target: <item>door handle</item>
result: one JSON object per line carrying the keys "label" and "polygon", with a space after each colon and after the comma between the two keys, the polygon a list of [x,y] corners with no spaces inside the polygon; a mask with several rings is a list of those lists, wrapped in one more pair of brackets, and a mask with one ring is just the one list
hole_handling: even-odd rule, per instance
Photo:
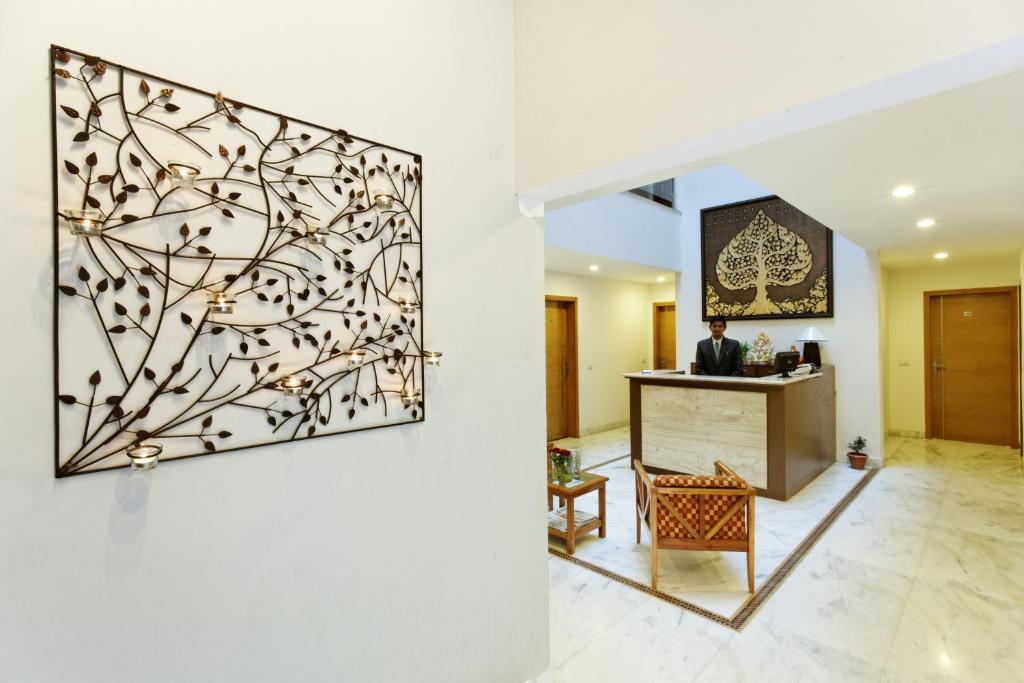
{"label": "door handle", "polygon": [[935,359],[932,362],[932,376],[937,376],[940,370],[945,368],[945,365],[939,363]]}

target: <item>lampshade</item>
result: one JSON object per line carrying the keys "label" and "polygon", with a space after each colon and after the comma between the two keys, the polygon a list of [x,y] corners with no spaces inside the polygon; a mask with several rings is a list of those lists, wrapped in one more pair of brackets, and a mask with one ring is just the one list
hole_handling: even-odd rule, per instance
{"label": "lampshade", "polygon": [[801,342],[823,342],[828,340],[825,337],[817,328],[812,326],[805,329],[797,340]]}

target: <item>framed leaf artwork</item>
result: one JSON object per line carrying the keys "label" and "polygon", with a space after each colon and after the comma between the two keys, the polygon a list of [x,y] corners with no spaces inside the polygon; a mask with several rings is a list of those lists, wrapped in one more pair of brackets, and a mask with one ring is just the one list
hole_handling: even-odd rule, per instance
{"label": "framed leaf artwork", "polygon": [[701,243],[703,320],[719,315],[729,319],[775,319],[833,317],[833,280],[832,231],[776,195],[705,209],[701,213]]}

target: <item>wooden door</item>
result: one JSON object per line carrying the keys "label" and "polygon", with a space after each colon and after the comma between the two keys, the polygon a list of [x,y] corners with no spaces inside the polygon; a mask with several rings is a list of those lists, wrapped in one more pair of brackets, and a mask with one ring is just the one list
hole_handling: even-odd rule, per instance
{"label": "wooden door", "polygon": [[578,407],[576,357],[576,300],[568,297],[545,297],[546,375],[547,440],[551,441],[570,436],[578,436]]}
{"label": "wooden door", "polygon": [[653,319],[654,332],[653,367],[657,369],[676,369],[676,342],[675,305],[673,301],[663,303],[655,303]]}
{"label": "wooden door", "polygon": [[944,438],[943,419],[944,410],[943,399],[943,371],[942,326],[943,319],[942,312],[943,297],[939,295],[928,299],[928,308],[926,318],[926,343],[928,347],[925,370],[927,378],[926,423],[932,426],[925,435],[929,438]]}
{"label": "wooden door", "polygon": [[1016,288],[993,288],[989,289],[926,293],[926,403],[927,437],[1019,447],[1020,437],[1018,398],[1019,372],[1019,353],[1018,292]]}

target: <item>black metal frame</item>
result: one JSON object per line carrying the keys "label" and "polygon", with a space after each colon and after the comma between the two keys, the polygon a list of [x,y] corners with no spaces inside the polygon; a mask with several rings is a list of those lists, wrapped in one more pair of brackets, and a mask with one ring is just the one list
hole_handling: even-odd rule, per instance
{"label": "black metal frame", "polygon": [[[126,448],[145,441],[197,444],[164,449],[162,460],[175,460],[425,420],[422,248],[422,158],[411,152],[296,119],[59,46],[50,45],[54,295],[53,312],[55,475],[61,477],[127,467]],[[88,300],[95,315],[96,337],[104,343],[109,380],[95,369],[72,392],[62,392],[61,307],[77,305],[79,299]],[[136,128],[143,120],[228,170],[198,179],[195,189],[179,192],[203,197],[201,206],[158,212],[166,197],[182,188],[170,187],[167,160],[154,155]],[[95,237],[68,238],[61,187],[80,180],[86,189],[73,202],[102,211],[102,234]],[[223,415],[249,408],[283,437],[232,446]],[[245,256],[221,255],[202,244],[218,229],[240,233],[247,222],[263,234],[258,250]],[[213,320],[205,305],[205,292],[225,291],[265,318],[262,322]],[[304,374],[307,390],[295,409],[279,409],[278,379],[296,371]],[[164,369],[153,353],[158,339],[169,344],[166,324],[182,325],[189,342],[162,359],[171,365]],[[62,455],[61,422],[85,410],[81,446]],[[175,129],[186,116],[173,97],[175,89],[204,99],[211,111]],[[201,134],[241,137],[260,146],[257,165],[243,162],[245,142],[232,152],[219,140]],[[375,208],[370,186],[385,183],[394,196],[393,211]],[[328,245],[306,244],[306,227],[316,222],[329,227]],[[77,239],[69,272],[76,274],[62,282],[61,245]],[[193,231],[186,223],[211,210],[223,224]],[[147,347],[139,362],[128,369],[122,357],[128,342]],[[126,82],[137,84],[144,104],[137,112],[127,107]],[[337,161],[330,175],[304,170],[325,154]],[[96,156],[95,137],[118,143],[109,161]],[[284,353],[303,354],[309,346],[314,360],[284,369]],[[348,368],[345,350],[366,349],[369,357],[362,366]],[[160,248],[117,236],[121,230],[165,241]],[[397,296],[407,291],[418,306],[414,313],[401,313]],[[61,95],[88,97],[86,112],[61,103]],[[155,202],[151,213],[129,214],[144,196]],[[178,264],[203,271],[196,281],[183,281]],[[184,222],[173,240],[159,236],[159,228]],[[220,347],[200,352],[195,343],[208,334]],[[398,394],[411,388],[420,394],[406,407]],[[265,142],[256,131],[269,123],[276,132]],[[98,92],[105,77],[116,81],[116,90]],[[170,409],[173,416],[161,425],[151,418]],[[257,196],[257,187],[263,203],[248,204],[246,192]],[[319,208],[331,212],[329,223],[314,214]],[[76,138],[62,150],[61,138],[73,132]],[[372,415],[373,423],[352,422],[356,416]],[[240,192],[224,192],[218,185],[239,186]],[[243,375],[246,379],[225,392],[226,385]],[[269,160],[266,155],[286,151],[287,157]],[[327,292],[334,278],[346,283]],[[282,174],[277,180],[264,178],[264,172]],[[312,133],[327,133],[314,145]],[[118,388],[104,400],[112,381]],[[255,172],[258,183],[244,179]]]}
{"label": "black metal frame", "polygon": [[[829,318],[834,317],[834,291],[833,250],[833,231],[825,225],[820,226],[826,231],[826,268],[828,285],[827,298],[827,311],[822,313],[788,313],[744,316],[723,316],[728,320],[774,320],[808,318]],[[776,195],[770,195],[701,209],[700,216],[701,291],[702,320],[707,321],[715,316],[707,314],[707,289],[708,275],[706,271],[706,215],[712,212],[761,202],[778,200],[785,202],[782,198]],[[800,209],[786,202],[795,212]]]}

